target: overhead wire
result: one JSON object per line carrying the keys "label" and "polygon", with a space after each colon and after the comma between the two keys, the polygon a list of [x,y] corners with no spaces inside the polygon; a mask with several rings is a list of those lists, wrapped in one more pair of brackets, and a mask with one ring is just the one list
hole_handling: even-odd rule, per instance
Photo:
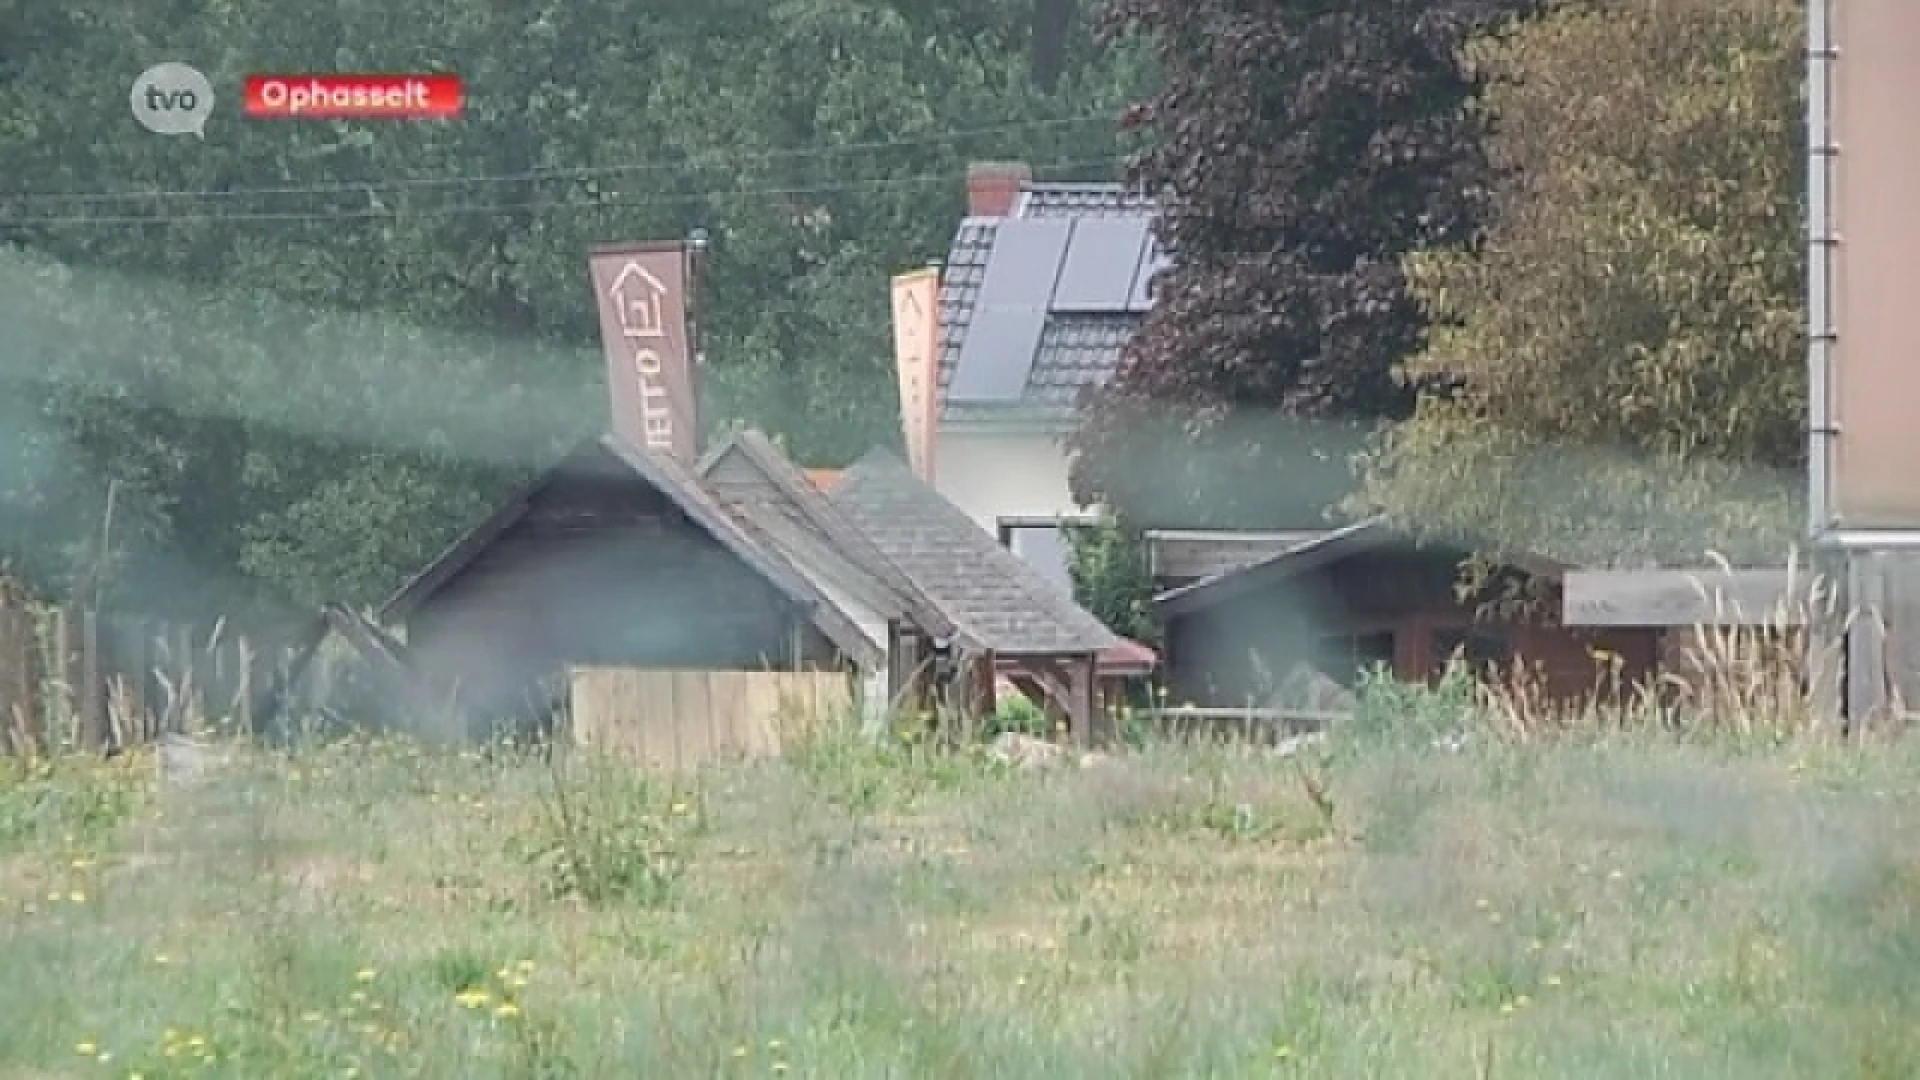
{"label": "overhead wire", "polygon": [[40,191],[0,196],[14,206],[30,206],[48,203],[75,205],[167,199],[232,199],[266,195],[305,195],[348,194],[366,191],[392,192],[551,180],[584,180],[665,172],[685,173],[743,167],[756,164],[801,161],[1060,128],[1098,122],[1113,123],[1114,117],[1102,113],[1074,117],[1030,120],[975,128],[951,129],[919,135],[814,146],[785,148],[738,154],[699,151],[687,160],[634,162],[568,167],[544,167],[516,172],[374,179],[303,185],[250,186],[212,190],[135,190],[59,192]]}
{"label": "overhead wire", "polygon": [[[476,202],[421,206],[409,204],[390,206],[378,202],[379,191],[354,186],[343,189],[340,194],[368,194],[373,206],[287,211],[231,211],[227,210],[126,214],[0,215],[0,227],[170,225],[203,222],[308,222],[388,219],[397,220],[477,214],[577,212],[688,204],[727,198],[774,198],[902,188],[951,179],[951,173],[928,171],[860,181],[769,187],[717,188],[656,194],[633,198],[539,199],[508,202]],[[1049,171],[1071,172],[1098,167],[1117,167],[1126,160],[1121,154],[1102,157],[1055,162],[1039,167]]]}

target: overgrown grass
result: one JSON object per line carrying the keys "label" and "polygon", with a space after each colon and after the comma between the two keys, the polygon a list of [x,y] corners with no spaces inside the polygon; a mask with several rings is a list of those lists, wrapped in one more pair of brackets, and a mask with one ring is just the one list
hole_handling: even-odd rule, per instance
{"label": "overgrown grass", "polygon": [[85,1077],[379,1077],[877,1076],[1881,1077],[1920,1075],[1920,753],[1902,742],[1859,749],[1800,738],[1738,748],[1615,729],[1577,740],[1430,739],[1479,715],[1443,692],[1369,699],[1373,725],[1295,758],[1158,745],[1083,767],[1024,773],[978,755],[826,735],[781,761],[730,765],[678,781],[650,779],[609,763],[510,751],[460,754],[367,739],[243,759],[191,790],[153,791],[151,762],[63,763],[4,781],[0,797],[0,1075]]}

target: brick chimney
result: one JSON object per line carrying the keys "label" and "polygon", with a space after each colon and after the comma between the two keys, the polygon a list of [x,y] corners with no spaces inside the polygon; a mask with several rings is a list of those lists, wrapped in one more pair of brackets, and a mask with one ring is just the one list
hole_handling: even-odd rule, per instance
{"label": "brick chimney", "polygon": [[1023,185],[1031,181],[1032,171],[1027,164],[1019,162],[978,162],[969,166],[967,174],[968,212],[971,217],[1005,217],[1011,214],[1019,197]]}

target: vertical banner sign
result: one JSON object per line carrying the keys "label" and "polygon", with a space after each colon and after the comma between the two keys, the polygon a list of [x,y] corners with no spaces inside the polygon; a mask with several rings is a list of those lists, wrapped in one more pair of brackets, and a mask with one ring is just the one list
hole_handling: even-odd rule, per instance
{"label": "vertical banner sign", "polygon": [[1920,200],[1915,197],[1914,179],[1920,175],[1920,125],[1910,110],[1920,91],[1920,3],[1913,0],[1826,0],[1832,18],[1831,139],[1837,147],[1831,212],[1838,241],[1832,256],[1834,343],[1831,353],[1834,423],[1838,428],[1833,457],[1833,511],[1844,529],[1911,529],[1920,527],[1920,468],[1916,468],[1915,419],[1920,416],[1920,321],[1913,316],[1915,283],[1920,281]]}
{"label": "vertical banner sign", "polygon": [[589,255],[607,369],[613,432],[633,445],[692,467],[696,459],[698,431],[687,314],[687,252],[684,244],[677,242],[597,247]]}
{"label": "vertical banner sign", "polygon": [[902,428],[910,465],[916,475],[927,482],[932,480],[938,389],[938,306],[939,272],[935,267],[896,275],[892,280],[893,321]]}

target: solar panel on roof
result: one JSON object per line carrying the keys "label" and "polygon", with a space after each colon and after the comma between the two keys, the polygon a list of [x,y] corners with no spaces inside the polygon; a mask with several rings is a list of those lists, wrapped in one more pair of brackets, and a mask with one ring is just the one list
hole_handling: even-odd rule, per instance
{"label": "solar panel on roof", "polygon": [[1058,284],[1052,296],[1051,310],[1064,313],[1120,313],[1128,310],[1132,282],[1148,241],[1148,220],[1144,217],[1084,218],[1074,222]]}
{"label": "solar panel on roof", "polygon": [[957,363],[945,396],[956,401],[1015,401],[1022,397],[1073,224],[1070,220],[1011,220],[1001,222],[978,292]]}
{"label": "solar panel on roof", "polygon": [[1128,313],[1145,313],[1151,305],[1150,285],[1154,276],[1169,266],[1169,261],[1161,251],[1157,242],[1150,239],[1142,256],[1138,262],[1126,308]]}

